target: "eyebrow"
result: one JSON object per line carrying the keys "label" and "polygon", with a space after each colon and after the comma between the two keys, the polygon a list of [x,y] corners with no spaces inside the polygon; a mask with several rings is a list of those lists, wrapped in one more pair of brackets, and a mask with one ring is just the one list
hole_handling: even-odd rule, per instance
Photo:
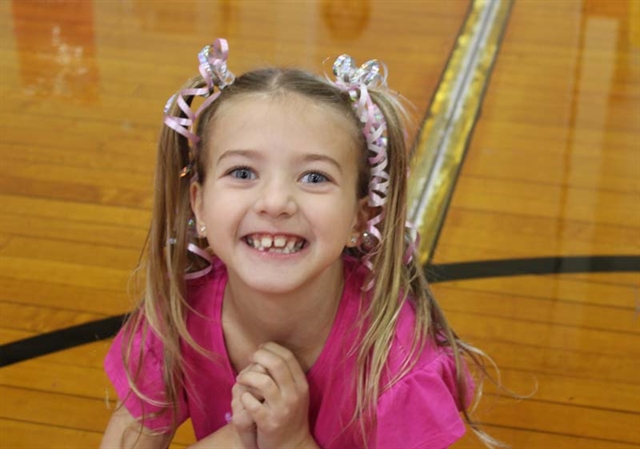
{"label": "eyebrow", "polygon": [[303,162],[308,162],[321,161],[326,162],[336,167],[342,175],[343,171],[341,165],[334,159],[328,156],[319,154],[307,154],[302,159]]}
{"label": "eyebrow", "polygon": [[217,163],[219,163],[224,159],[228,157],[238,156],[248,158],[260,158],[261,156],[259,152],[254,150],[233,149],[235,150],[230,150],[226,151],[221,155],[217,158]]}
{"label": "eyebrow", "polygon": [[[240,149],[235,149],[226,151],[217,158],[217,163],[219,163],[226,158],[235,156],[258,159],[262,157],[260,151]],[[343,171],[341,165],[334,159],[325,155],[312,153],[305,155],[301,158],[301,162],[312,162],[319,161],[328,163],[336,167],[336,168],[342,175]]]}

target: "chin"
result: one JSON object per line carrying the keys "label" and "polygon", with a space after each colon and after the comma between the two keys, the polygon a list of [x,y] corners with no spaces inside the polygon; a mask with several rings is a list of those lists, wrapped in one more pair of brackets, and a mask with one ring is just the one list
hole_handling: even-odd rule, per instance
{"label": "chin", "polygon": [[296,282],[290,279],[286,282],[284,282],[280,279],[273,277],[262,279],[253,277],[251,280],[245,280],[245,283],[250,289],[263,294],[278,295],[283,295],[293,293],[299,290],[304,284],[303,282]]}
{"label": "chin", "polygon": [[[289,268],[279,267],[279,269],[262,271],[249,269],[237,274],[242,282],[250,289],[258,293],[277,295],[284,295],[300,293],[303,294],[308,294],[307,289],[314,286],[320,289],[328,287],[327,283],[329,280],[325,275],[327,274],[326,270],[311,271],[303,270],[297,270],[295,266]],[[299,264],[297,268],[301,268]]]}

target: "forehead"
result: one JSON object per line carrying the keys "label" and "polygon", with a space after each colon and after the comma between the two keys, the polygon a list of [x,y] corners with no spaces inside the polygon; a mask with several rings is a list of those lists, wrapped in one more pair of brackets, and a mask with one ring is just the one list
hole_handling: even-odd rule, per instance
{"label": "forehead", "polygon": [[309,151],[336,151],[357,155],[360,142],[358,129],[351,116],[333,106],[327,105],[297,94],[252,94],[230,99],[220,106],[213,119],[209,124],[207,148],[209,152],[220,153],[230,149],[271,149]]}

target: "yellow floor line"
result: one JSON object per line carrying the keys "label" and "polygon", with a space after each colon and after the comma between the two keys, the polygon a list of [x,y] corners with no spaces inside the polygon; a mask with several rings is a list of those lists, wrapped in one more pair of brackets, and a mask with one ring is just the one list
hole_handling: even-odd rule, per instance
{"label": "yellow floor line", "polygon": [[413,222],[420,234],[418,252],[422,265],[429,261],[436,243],[474,125],[477,119],[483,97],[508,19],[513,0],[474,0],[439,85],[430,105],[425,121],[418,137],[409,182],[409,220]]}

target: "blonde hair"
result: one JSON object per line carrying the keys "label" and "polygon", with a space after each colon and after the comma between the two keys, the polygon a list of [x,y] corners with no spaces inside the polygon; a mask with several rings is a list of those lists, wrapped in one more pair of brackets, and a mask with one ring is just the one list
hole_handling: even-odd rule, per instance
{"label": "blonde hair", "polygon": [[[198,239],[190,229],[192,214],[189,200],[190,176],[181,176],[183,168],[190,165],[201,183],[207,178],[207,142],[216,137],[209,135],[210,125],[221,105],[243,96],[259,94],[275,95],[299,95],[331,108],[349,118],[362,149],[359,167],[357,194],[362,199],[368,194],[369,173],[367,147],[361,132],[361,125],[353,109],[349,94],[328,81],[297,69],[263,69],[249,72],[239,77],[222,91],[219,97],[200,115],[196,130],[201,142],[197,148],[191,148],[186,138],[164,125],[159,140],[155,185],[155,195],[150,232],[145,246],[144,271],[146,275],[144,295],[139,307],[134,311],[125,325],[124,365],[129,369],[135,329],[141,326],[144,334],[151,328],[163,344],[166,407],[176,416],[178,392],[183,384],[186,369],[180,351],[181,342],[190,345],[203,354],[208,354],[190,336],[186,326],[186,316],[190,308],[186,296],[185,273],[201,269],[204,261],[186,250],[191,242],[205,249],[206,242]],[[407,196],[406,178],[410,158],[405,135],[405,114],[397,95],[385,90],[370,90],[371,97],[384,116],[387,124],[389,187],[383,221],[377,225],[382,238],[371,255],[373,286],[364,316],[361,344],[357,351],[356,405],[352,422],[360,421],[364,437],[367,426],[375,422],[375,405],[381,393],[412,368],[420,351],[428,341],[449,349],[453,355],[457,372],[457,400],[467,422],[488,445],[497,443],[479,430],[467,412],[467,382],[463,356],[467,356],[479,369],[480,373],[486,374],[482,352],[464,342],[454,333],[428,287],[422,268],[415,257],[407,264],[403,260],[410,237],[405,228]],[[401,308],[408,300],[413,303],[416,316],[413,345],[400,373],[386,385],[382,385],[382,378]],[[137,373],[127,371],[133,393],[148,401],[136,386]],[[200,76],[190,79],[183,89],[204,87],[207,83]],[[167,113],[176,116],[183,115],[174,101]],[[188,103],[194,102],[194,97],[185,97]]]}

